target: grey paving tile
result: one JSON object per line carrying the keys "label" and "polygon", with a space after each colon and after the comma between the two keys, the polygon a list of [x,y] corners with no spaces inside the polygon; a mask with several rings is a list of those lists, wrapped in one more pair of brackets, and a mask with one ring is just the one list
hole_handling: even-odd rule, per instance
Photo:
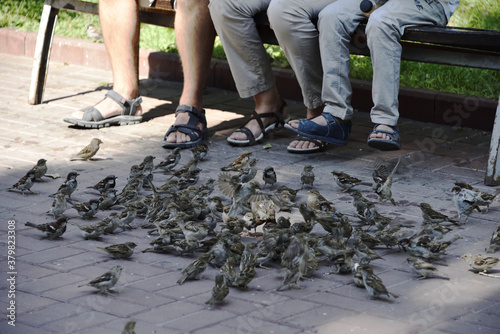
{"label": "grey paving tile", "polygon": [[[209,308],[204,304],[210,295],[218,269],[209,266],[200,281],[190,281],[180,286],[176,284],[181,272],[197,255],[183,257],[170,254],[142,253],[152,239],[141,228],[105,236],[100,241],[84,240],[76,227],[71,225],[61,240],[47,240],[37,231],[24,226],[25,221],[48,222],[53,218],[45,214],[53,201],[48,195],[55,192],[69,171],[80,171],[78,190],[74,194],[75,201],[85,201],[98,195],[86,187],[112,172],[118,176],[117,189],[124,187],[131,166],[150,154],[158,161],[172,151],[161,148],[160,140],[173,121],[182,84],[144,78],[141,82],[145,110],[152,108],[146,122],[133,126],[77,131],[60,120],[73,111],[99,101],[108,87],[99,87],[111,79],[110,71],[51,63],[44,104],[33,106],[25,104],[33,59],[1,55],[0,67],[12,84],[0,91],[5,103],[0,109],[7,117],[1,126],[0,181],[0,216],[17,221],[18,298],[20,303],[18,329],[25,333],[72,333],[106,333],[120,331],[128,319],[137,320],[137,332],[200,333],[303,333],[389,333],[458,333],[489,330],[496,333],[500,327],[495,321],[498,311],[500,281],[474,274],[460,257],[464,252],[483,252],[498,222],[499,202],[495,199],[488,214],[473,213],[468,224],[446,236],[461,235],[461,239],[447,249],[447,264],[439,268],[450,276],[450,281],[434,280],[418,280],[404,263],[406,256],[398,247],[375,249],[386,259],[372,262],[373,267],[389,290],[401,296],[396,300],[372,300],[366,290],[354,287],[351,275],[326,274],[334,269],[323,265],[311,277],[300,282],[302,288],[276,292],[284,277],[277,262],[269,270],[257,269],[258,274],[246,291],[231,288],[225,305]],[[334,169],[343,169],[362,179],[370,180],[375,161],[380,157],[393,163],[402,157],[393,187],[399,206],[381,203],[369,188],[360,188],[364,196],[375,202],[377,210],[398,222],[411,223],[417,228],[421,226],[422,218],[418,203],[427,201],[447,215],[457,215],[449,190],[454,180],[462,179],[485,191],[495,191],[483,185],[484,170],[488,154],[490,133],[401,120],[401,127],[404,138],[403,150],[396,152],[379,152],[366,147],[365,140],[371,129],[368,112],[355,113],[352,140],[344,147],[329,147],[324,153],[311,155],[292,155],[285,151],[294,134],[285,130],[251,148],[235,148],[226,144],[226,138],[254,108],[251,99],[240,99],[236,94],[209,87],[205,95],[211,138],[210,156],[203,162],[201,182],[218,175],[222,167],[243,151],[250,150],[258,160],[258,168],[273,165],[278,173],[278,184],[300,188],[299,177],[304,164],[314,164],[317,177],[316,188],[354,223],[358,223],[350,195],[339,191],[330,173]],[[49,173],[60,173],[63,178],[35,184],[32,189],[39,195],[22,196],[18,193],[5,191],[42,156],[49,160]],[[112,296],[99,295],[93,287],[77,287],[102,274],[116,264],[121,264],[124,270]],[[138,246],[131,260],[115,260],[95,248],[128,240],[136,242]],[[104,142],[95,161],[69,161],[69,157],[93,137],[101,138]],[[92,221],[83,221],[72,208],[66,212],[72,223],[98,222],[111,212],[100,211]],[[289,112],[294,117],[303,117],[304,109],[300,101],[289,101]],[[302,219],[297,210],[281,214],[296,222]],[[154,174],[154,184],[163,184],[170,175]],[[182,151],[181,165],[191,158],[190,151]],[[298,194],[297,201],[306,201],[308,187]],[[312,233],[320,235],[326,233],[316,225]],[[7,232],[7,226],[0,223],[0,232]],[[139,226],[144,218],[140,217],[133,222]],[[272,148],[265,150],[262,145],[270,143]],[[6,324],[0,321],[0,332]],[[0,248],[7,244],[0,239]],[[3,283],[0,293],[6,291]]]}

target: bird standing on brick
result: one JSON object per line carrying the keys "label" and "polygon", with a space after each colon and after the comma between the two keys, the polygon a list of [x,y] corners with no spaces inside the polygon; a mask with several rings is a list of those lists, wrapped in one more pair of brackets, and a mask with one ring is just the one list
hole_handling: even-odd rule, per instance
{"label": "bird standing on brick", "polygon": [[96,42],[103,38],[102,35],[101,31],[93,25],[91,24],[87,24],[86,29],[87,36],[93,39],[93,42]]}
{"label": "bird standing on brick", "polygon": [[81,159],[85,161],[86,161],[92,158],[98,151],[100,147],[99,145],[103,143],[100,139],[96,138],[93,138],[90,143],[90,144],[85,147],[78,153],[69,160],[76,160]]}

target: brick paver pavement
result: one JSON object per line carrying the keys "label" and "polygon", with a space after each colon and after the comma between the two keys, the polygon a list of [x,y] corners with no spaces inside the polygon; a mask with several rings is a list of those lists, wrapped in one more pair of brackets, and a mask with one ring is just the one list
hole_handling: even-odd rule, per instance
{"label": "brick paver pavement", "polygon": [[[78,203],[98,196],[88,187],[109,174],[118,175],[117,189],[124,187],[131,166],[140,163],[146,155],[153,155],[159,163],[170,151],[159,146],[162,136],[174,119],[173,115],[181,90],[181,84],[143,79],[140,93],[144,96],[145,122],[132,126],[107,128],[99,130],[74,130],[61,121],[63,117],[101,99],[111,80],[111,72],[55,63],[51,63],[43,105],[33,106],[26,104],[32,59],[3,55],[0,59],[2,112],[0,165],[2,170],[0,179],[1,251],[0,309],[3,313],[0,328],[1,333],[119,333],[128,320],[137,321],[136,333],[459,333],[500,332],[500,279],[474,274],[461,256],[466,252],[483,253],[494,230],[500,223],[500,202],[496,198],[487,214],[473,213],[467,224],[452,230],[444,239],[457,235],[462,237],[447,249],[446,262],[437,267],[451,279],[417,279],[405,262],[407,255],[397,247],[375,249],[384,259],[371,261],[374,271],[398,299],[371,299],[367,291],[356,287],[351,274],[337,275],[330,264],[325,263],[307,279],[300,281],[301,289],[276,291],[284,278],[279,262],[270,263],[270,269],[257,268],[257,275],[246,291],[231,288],[225,304],[210,308],[204,303],[210,296],[218,269],[209,266],[199,281],[189,281],[180,286],[176,284],[179,272],[196,257],[143,252],[153,237],[141,228],[105,236],[97,241],[83,239],[76,226],[70,224],[60,240],[44,240],[40,232],[25,226],[25,222],[43,223],[52,221],[52,217],[45,214],[53,200],[49,195],[55,192],[64,179],[46,179],[33,185],[34,196],[7,191],[40,158],[48,159],[49,173],[64,176],[72,170],[80,172],[78,188],[73,197]],[[218,176],[220,169],[247,149],[258,159],[258,181],[264,166],[272,165],[278,173],[278,184],[300,189],[299,178],[304,165],[313,164],[316,177],[315,187],[355,224],[359,224],[350,195],[340,190],[329,173],[335,168],[370,182],[375,161],[380,157],[392,165],[401,158],[392,191],[399,206],[380,202],[370,188],[359,188],[365,197],[375,202],[377,210],[397,223],[409,223],[420,229],[422,218],[418,203],[425,201],[447,215],[457,216],[450,190],[455,180],[463,180],[489,193],[495,190],[484,186],[483,181],[491,133],[401,120],[403,148],[400,152],[379,152],[366,146],[366,138],[372,127],[366,112],[355,114],[352,137],[346,147],[330,147],[323,153],[308,155],[287,154],[286,147],[294,136],[288,131],[278,132],[273,139],[250,148],[235,148],[227,145],[225,139],[252,111],[253,101],[239,99],[235,93],[208,87],[205,97],[211,140],[208,158],[198,164],[202,171],[199,184]],[[124,268],[113,295],[98,294],[92,287],[78,287],[108,270],[118,263]],[[115,260],[95,248],[131,240],[139,246],[130,260]],[[93,161],[69,161],[71,157],[94,137],[100,138],[104,143]],[[8,230],[15,227],[15,254],[8,264]],[[304,110],[299,101],[288,101],[290,116],[301,117]],[[72,223],[86,224],[72,207],[65,212]],[[170,176],[155,172],[153,183],[162,185]],[[295,208],[291,213],[280,212],[295,222],[303,220]],[[307,186],[298,193],[296,203],[307,200]],[[191,158],[189,151],[182,151],[181,166]],[[111,212],[99,211],[92,223],[104,218]],[[326,232],[317,224],[312,233],[322,235]],[[145,218],[137,217],[132,224],[139,227]],[[500,267],[490,273],[500,276]],[[243,237],[245,243],[258,240]],[[273,145],[268,149],[262,148],[265,143]],[[15,322],[6,317],[15,314]],[[214,194],[221,195],[217,187]]]}

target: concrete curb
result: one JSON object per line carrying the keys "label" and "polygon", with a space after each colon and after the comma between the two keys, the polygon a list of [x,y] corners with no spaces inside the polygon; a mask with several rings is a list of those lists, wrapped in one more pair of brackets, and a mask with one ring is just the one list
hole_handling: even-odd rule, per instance
{"label": "concrete curb", "polygon": [[[494,123],[497,101],[493,99],[480,98],[420,89],[407,88],[401,87],[399,96],[401,117],[420,121],[452,126],[472,128],[482,130],[491,131]],[[51,52],[51,61],[92,67],[111,71],[111,67],[104,44],[77,39],[55,36]],[[183,76],[178,55],[169,53],[140,49],[139,70],[140,76],[182,82]],[[0,28],[0,53],[29,57],[33,57],[36,43],[37,33],[17,30],[6,28]],[[207,85],[217,88],[236,91],[235,85],[227,61],[213,59],[211,67],[211,71]],[[301,100],[301,92],[292,70],[276,69],[275,72],[278,89],[284,98],[296,100]],[[353,89],[352,105],[356,109],[362,111],[369,111],[372,105],[371,94],[371,83],[359,80],[351,80]]]}

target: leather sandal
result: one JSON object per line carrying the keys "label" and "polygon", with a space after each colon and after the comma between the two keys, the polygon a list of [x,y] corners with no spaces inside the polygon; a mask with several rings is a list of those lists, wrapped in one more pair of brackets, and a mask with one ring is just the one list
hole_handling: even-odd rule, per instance
{"label": "leather sandal", "polygon": [[104,119],[100,111],[92,105],[81,110],[84,112],[82,119],[77,119],[69,117],[63,119],[65,122],[70,123],[78,127],[87,128],[98,128],[107,127],[111,125],[128,125],[140,123],[143,120],[141,115],[135,115],[138,106],[142,103],[142,99],[140,96],[131,100],[126,99],[112,89],[105,94],[105,98],[109,98],[111,99],[121,106],[122,110],[121,115],[114,116]]}
{"label": "leather sandal", "polygon": [[[183,149],[192,147],[196,146],[204,141],[208,135],[207,127],[207,123],[204,109],[198,110],[196,108],[185,105],[181,105],[176,108],[175,114],[176,116],[180,113],[188,112],[189,118],[188,123],[184,124],[176,124],[172,125],[166,133],[162,142],[162,147],[167,148],[176,148],[178,147]],[[176,131],[178,131],[188,135],[192,141],[179,143],[175,142],[168,142],[167,138],[169,134]],[[202,123],[203,129],[199,129],[197,126],[198,123]]]}
{"label": "leather sandal", "polygon": [[[385,130],[377,129],[380,124],[376,124],[373,129],[367,140],[367,144],[371,147],[384,151],[395,150],[401,150],[401,139],[399,133],[399,128],[396,126],[390,126],[394,131],[389,131]],[[378,133],[382,133],[387,135],[391,139],[370,138],[373,134],[377,134]]]}
{"label": "leather sandal", "polygon": [[[271,132],[279,130],[283,128],[287,120],[283,118],[286,113],[287,103],[283,100],[280,108],[276,111],[258,114],[255,110],[249,119],[245,124],[249,122],[254,119],[258,122],[261,132],[259,136],[255,137],[252,132],[248,128],[244,126],[236,130],[235,132],[240,132],[245,134],[248,140],[238,140],[227,138],[228,143],[235,146],[252,146],[264,138],[264,136]],[[271,117],[275,118],[275,122],[272,123],[265,127],[262,119],[265,118],[271,118]]]}

